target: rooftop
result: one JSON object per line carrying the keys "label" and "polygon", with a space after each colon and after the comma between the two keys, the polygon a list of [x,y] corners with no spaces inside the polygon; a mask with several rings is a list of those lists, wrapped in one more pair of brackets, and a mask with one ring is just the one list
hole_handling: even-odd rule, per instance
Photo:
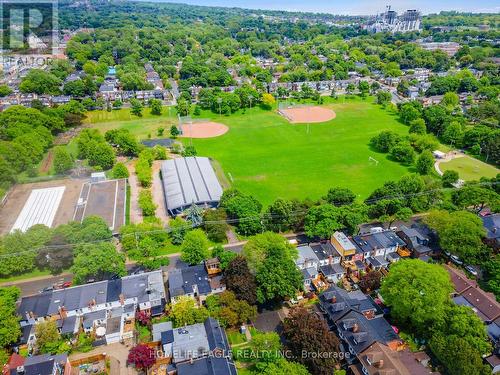
{"label": "rooftop", "polygon": [[188,157],[168,160],[163,162],[161,168],[166,203],[168,210],[172,213],[177,210],[182,210],[194,203],[201,204],[218,202],[222,194],[222,188],[216,176],[209,159],[204,157]]}

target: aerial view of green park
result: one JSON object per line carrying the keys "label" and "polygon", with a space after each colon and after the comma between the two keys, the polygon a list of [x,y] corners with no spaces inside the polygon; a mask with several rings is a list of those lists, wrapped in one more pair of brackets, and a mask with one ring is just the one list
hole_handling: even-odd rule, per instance
{"label": "aerial view of green park", "polygon": [[[402,134],[408,134],[408,127],[400,123],[396,114],[374,103],[372,98],[335,99],[324,105],[336,112],[336,118],[323,123],[293,124],[276,112],[255,108],[227,116],[204,112],[199,116],[227,125],[230,131],[216,138],[194,139],[181,138],[185,144],[193,143],[199,155],[209,157],[218,162],[231,186],[253,195],[265,204],[269,204],[278,197],[292,199],[319,198],[332,186],[348,187],[363,199],[374,189],[389,180],[396,180],[402,175],[408,172],[409,168],[389,159],[388,155],[379,153],[370,147],[370,139],[385,129]],[[95,111],[88,114],[87,123],[103,132],[116,128],[127,129],[139,138],[157,137],[158,127],[168,129],[176,122],[175,111],[164,110],[164,116],[137,118],[126,109],[111,112]]]}

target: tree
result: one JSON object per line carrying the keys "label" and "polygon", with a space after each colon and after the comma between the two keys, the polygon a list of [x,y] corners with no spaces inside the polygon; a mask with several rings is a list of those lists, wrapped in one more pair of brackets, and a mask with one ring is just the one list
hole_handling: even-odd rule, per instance
{"label": "tree", "polygon": [[383,276],[381,272],[377,270],[366,272],[360,279],[359,285],[363,292],[365,293],[369,293],[376,290],[380,288],[381,284],[382,276]]}
{"label": "tree", "polygon": [[209,314],[208,310],[204,307],[196,307],[194,299],[188,296],[182,296],[176,299],[175,303],[167,306],[167,313],[168,317],[172,320],[174,327],[180,327],[197,323],[202,323],[208,318]]}
{"label": "tree", "polygon": [[122,276],[126,275],[125,258],[124,254],[117,252],[113,244],[108,242],[102,242],[98,243],[80,245],[76,251],[76,255],[74,261],[71,271],[74,275],[74,284],[80,284],[85,283],[89,278],[93,278],[97,280],[103,280],[115,275]]}
{"label": "tree", "polygon": [[131,109],[131,113],[139,117],[142,117],[142,113],[143,107],[142,103],[138,100],[134,98],[133,97],[130,101]]}
{"label": "tree", "polygon": [[112,145],[117,148],[119,153],[126,156],[137,156],[140,150],[140,146],[135,136],[130,133],[127,129],[114,129],[106,132],[105,135],[105,140]]}
{"label": "tree", "polygon": [[175,125],[172,125],[170,129],[170,134],[173,139],[177,138],[180,134],[179,128]]}
{"label": "tree", "polygon": [[35,93],[40,95],[45,94],[49,94],[56,95],[60,92],[59,88],[61,84],[61,80],[54,75],[50,73],[40,69],[31,69],[28,73],[22,80],[19,86],[20,91],[24,93]]}
{"label": "tree", "polygon": [[21,332],[19,324],[19,319],[16,312],[16,303],[20,295],[20,290],[16,287],[0,287],[0,346],[4,348],[11,344],[16,343],[21,335]]}
{"label": "tree", "polygon": [[259,372],[260,375],[291,375],[289,374],[298,375],[310,375],[309,371],[307,371],[306,367],[298,363],[294,362],[290,362],[282,358],[278,358],[273,362],[266,363],[258,367],[262,369]]}
{"label": "tree", "polygon": [[186,234],[183,242],[181,248],[181,260],[191,265],[198,264],[204,260],[210,257],[209,247],[209,243],[205,233],[200,229],[196,229],[191,231]]}
{"label": "tree", "polygon": [[273,246],[267,250],[266,258],[262,264],[257,269],[256,275],[257,287],[257,300],[261,303],[268,301],[282,300],[286,298],[292,298],[296,296],[297,291],[302,288],[303,281],[301,272],[297,269],[294,261],[287,252],[283,251],[281,246]]}
{"label": "tree", "polygon": [[191,102],[183,98],[181,98],[177,100],[176,110],[179,115],[182,116],[188,116],[191,110]]}
{"label": "tree", "polygon": [[227,217],[226,213],[223,209],[219,208],[215,210],[208,210],[204,212],[203,217],[203,228],[207,235],[209,240],[213,242],[221,243],[226,240],[226,233],[229,229],[227,222],[226,224]]}
{"label": "tree", "polygon": [[430,173],[433,169],[434,165],[434,158],[432,152],[428,150],[424,150],[418,157],[416,163],[416,168],[418,172],[422,175],[426,175]]}
{"label": "tree", "polygon": [[111,173],[113,178],[116,179],[128,178],[129,176],[129,172],[127,168],[124,163],[118,162],[120,163],[116,163],[112,169]]}
{"label": "tree", "polygon": [[53,162],[54,170],[57,174],[63,174],[69,171],[73,166],[73,159],[71,155],[63,146],[59,146],[54,149],[54,158]]}
{"label": "tree", "polygon": [[[232,195],[233,191],[223,192],[220,205],[226,210],[229,218],[238,220],[237,223],[237,229],[239,233],[246,235],[251,235],[257,233],[262,229],[260,213],[263,205],[251,195],[246,195],[238,191]],[[232,194],[230,198],[226,198],[228,194]]]}
{"label": "tree", "polygon": [[453,187],[453,183],[454,184],[458,181],[459,177],[459,175],[457,171],[451,170],[446,170],[443,174],[441,178],[442,178],[442,183],[444,187]]}
{"label": "tree", "polygon": [[358,89],[362,97],[364,97],[368,94],[370,90],[370,86],[368,82],[366,81],[360,81],[358,84]]}
{"label": "tree", "polygon": [[315,206],[310,209],[306,215],[304,228],[307,235],[311,237],[330,238],[335,231],[342,229],[343,225],[341,221],[341,213],[340,209],[329,204],[324,204],[319,206]]}
{"label": "tree", "polygon": [[453,288],[447,271],[439,265],[429,264],[417,259],[406,259],[391,265],[391,272],[383,279],[380,292],[386,304],[391,307],[391,316],[402,323],[410,324],[413,330],[418,334],[429,334],[428,327],[444,320],[446,316],[446,306],[450,301],[450,294]]}
{"label": "tree", "polygon": [[285,319],[283,325],[283,334],[286,340],[286,346],[297,359],[301,363],[307,367],[311,373],[321,375],[331,375],[333,369],[339,366],[339,359],[332,355],[316,356],[304,356],[303,353],[337,353],[339,350],[339,342],[334,333],[330,331],[325,320],[312,311],[304,308],[293,308]]}
{"label": "tree", "polygon": [[104,170],[107,170],[113,167],[115,160],[115,154],[113,148],[109,145],[105,143],[99,143],[93,140],[89,142],[88,147],[87,153],[86,153],[89,165],[94,166],[100,167]]}
{"label": "tree", "polygon": [[405,142],[400,142],[394,146],[389,150],[390,154],[395,160],[407,165],[412,164],[415,159],[415,153],[413,147],[409,143]]}
{"label": "tree", "polygon": [[250,238],[244,246],[243,249],[242,254],[246,259],[249,268],[254,275],[258,268],[267,257],[271,249],[276,248],[285,255],[286,258],[295,259],[297,255],[296,250],[288,242],[284,237],[276,233],[270,232],[264,232],[264,233],[256,235]]}
{"label": "tree", "polygon": [[178,216],[177,217],[169,221],[170,232],[169,234],[173,245],[181,245],[187,232],[191,228],[191,224],[187,222]]}
{"label": "tree", "polygon": [[146,370],[153,366],[156,362],[156,354],[153,348],[143,344],[139,344],[130,350],[127,358],[127,365],[134,365],[136,369],[141,370]]}
{"label": "tree", "polygon": [[228,290],[233,291],[238,299],[247,301],[251,306],[257,303],[256,289],[257,287],[255,277],[250,271],[245,257],[241,256],[237,256],[232,260],[231,260],[225,270],[223,278],[224,281]]}
{"label": "tree", "polygon": [[262,96],[262,107],[267,110],[268,110],[272,109],[275,105],[276,101],[273,95],[266,93],[265,92]]}
{"label": "tree", "polygon": [[245,323],[255,318],[257,314],[257,310],[256,306],[252,306],[243,300],[238,300],[233,292],[229,291],[226,291],[220,294],[207,297],[206,304],[211,316],[218,320],[223,326],[235,327]]}
{"label": "tree", "polygon": [[444,131],[442,135],[442,138],[446,143],[459,147],[462,145],[462,141],[464,136],[464,133],[462,125],[456,121],[454,121],[450,123],[450,124],[446,126]]}
{"label": "tree", "polygon": [[3,84],[1,85],[0,86],[0,97],[4,97],[9,95],[13,92],[12,91],[7,85]]}
{"label": "tree", "polygon": [[446,316],[446,321],[441,324],[434,327],[434,330],[443,334],[449,337],[454,335],[463,339],[473,348],[483,355],[485,355],[491,352],[491,345],[489,341],[486,328],[483,322],[474,312],[469,306],[462,306],[453,304],[449,304]]}
{"label": "tree", "polygon": [[353,203],[356,197],[356,196],[350,189],[346,188],[339,187],[335,187],[329,189],[326,196],[324,198],[327,202],[336,206],[348,205]]}
{"label": "tree", "polygon": [[220,268],[224,271],[232,260],[238,255],[234,252],[230,250],[225,250],[223,246],[219,244],[216,244],[212,249],[212,257],[216,257],[219,259],[220,263]]}
{"label": "tree", "polygon": [[421,118],[420,118],[413,120],[410,124],[409,133],[417,134],[422,135],[426,134],[426,126],[425,121]]}
{"label": "tree", "polygon": [[162,112],[162,104],[160,100],[156,99],[152,99],[150,102],[151,114],[160,116]]}
{"label": "tree", "polygon": [[270,230],[277,232],[281,232],[290,229],[293,222],[293,217],[294,205],[292,201],[287,200],[279,198],[275,201],[268,207],[267,214],[265,217],[265,226]]}
{"label": "tree", "polygon": [[485,250],[482,242],[485,232],[481,219],[472,213],[464,211],[458,211],[450,213],[443,211],[432,211],[424,220],[428,226],[438,233],[440,247],[458,256],[463,260],[470,263],[481,257]]}
{"label": "tree", "polygon": [[416,104],[412,102],[408,102],[401,105],[399,114],[402,121],[406,124],[411,124],[411,122],[420,118],[421,114],[421,105]]}
{"label": "tree", "polygon": [[470,185],[465,185],[459,189],[452,192],[452,202],[457,206],[462,209],[468,209],[472,208],[475,212],[479,212],[487,206],[493,207],[497,207],[500,201],[500,196],[495,192],[485,187]]}
{"label": "tree", "polygon": [[45,321],[39,323],[35,325],[35,329],[36,343],[37,349],[40,353],[44,353],[53,354],[52,349],[53,351],[55,344],[60,340],[60,335],[55,321]]}
{"label": "tree", "polygon": [[391,102],[392,98],[392,96],[390,92],[383,90],[379,90],[377,93],[377,103],[383,106],[385,106]]}
{"label": "tree", "polygon": [[375,137],[371,138],[370,143],[374,148],[381,152],[389,152],[390,149],[396,145],[402,140],[400,135],[392,131],[382,131]]}
{"label": "tree", "polygon": [[444,105],[444,106],[453,108],[459,105],[460,102],[459,99],[458,95],[454,92],[449,92],[445,93],[442,100],[440,104]]}
{"label": "tree", "polygon": [[446,369],[446,373],[452,375],[487,375],[491,374],[491,369],[483,363],[480,353],[473,348],[462,338],[455,335],[450,336],[446,336],[437,332],[428,343],[431,350],[436,357],[443,365]]}

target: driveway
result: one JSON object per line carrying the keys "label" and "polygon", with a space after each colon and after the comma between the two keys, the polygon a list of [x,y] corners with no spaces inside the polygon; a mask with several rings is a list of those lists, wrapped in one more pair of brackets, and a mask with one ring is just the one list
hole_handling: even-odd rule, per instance
{"label": "driveway", "polygon": [[130,190],[130,223],[139,223],[143,221],[142,212],[138,205],[138,195],[141,188],[135,173],[135,165],[136,161],[132,161],[134,162],[127,163],[127,168],[129,172],[129,178],[128,178]]}
{"label": "driveway", "polygon": [[169,219],[169,215],[167,214],[164,196],[163,187],[162,181],[160,175],[160,171],[162,160],[157,160],[153,162],[152,170],[153,176],[152,185],[151,189],[154,203],[157,205],[156,216],[161,220],[164,225],[168,224]]}

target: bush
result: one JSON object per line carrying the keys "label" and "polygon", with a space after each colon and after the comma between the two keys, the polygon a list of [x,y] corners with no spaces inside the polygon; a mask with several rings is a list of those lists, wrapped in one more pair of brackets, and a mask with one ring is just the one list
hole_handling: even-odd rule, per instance
{"label": "bush", "polygon": [[152,194],[150,190],[142,190],[139,194],[138,200],[139,206],[142,210],[143,216],[154,216],[157,207],[152,198]]}
{"label": "bush", "polygon": [[156,145],[153,147],[154,159],[157,160],[166,160],[168,159],[167,154],[165,147],[164,147],[160,145]]}
{"label": "bush", "polygon": [[139,155],[139,157],[135,167],[136,174],[140,184],[144,187],[150,187],[152,183],[152,165],[154,158],[154,152],[150,149],[144,149]]}
{"label": "bush", "polygon": [[53,163],[55,174],[63,174],[69,171],[73,166],[73,158],[64,147],[60,146],[55,148],[54,153],[54,159]]}
{"label": "bush", "polygon": [[117,179],[128,178],[129,176],[129,172],[126,166],[122,163],[117,163],[113,168],[111,174],[112,174],[112,178]]}
{"label": "bush", "polygon": [[453,170],[448,170],[444,172],[442,176],[442,183],[444,187],[453,187],[453,183],[454,184],[458,181],[459,177],[459,173]]}
{"label": "bush", "polygon": [[187,147],[183,150],[182,155],[183,157],[196,156],[197,154],[197,152],[194,146],[185,146]]}

